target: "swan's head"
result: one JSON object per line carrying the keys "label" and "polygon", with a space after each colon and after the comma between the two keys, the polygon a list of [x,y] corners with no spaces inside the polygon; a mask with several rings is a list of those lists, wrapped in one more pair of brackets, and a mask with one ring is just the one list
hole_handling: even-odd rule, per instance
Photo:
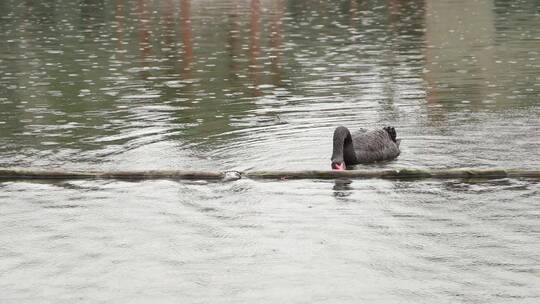
{"label": "swan's head", "polygon": [[331,166],[333,170],[342,171],[346,169],[344,158],[344,146],[347,145],[347,148],[352,148],[351,144],[352,138],[351,140],[351,135],[348,129],[344,126],[340,126],[335,129],[333,137],[333,151],[331,159]]}
{"label": "swan's head", "polygon": [[341,171],[345,170],[346,167],[344,162],[337,162],[333,161],[331,165],[332,169],[334,170]]}

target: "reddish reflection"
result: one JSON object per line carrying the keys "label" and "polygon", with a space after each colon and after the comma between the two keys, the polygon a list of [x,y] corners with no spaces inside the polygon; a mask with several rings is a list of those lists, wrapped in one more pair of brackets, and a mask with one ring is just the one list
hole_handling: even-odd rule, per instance
{"label": "reddish reflection", "polygon": [[356,28],[357,24],[358,16],[358,5],[357,0],[350,0],[350,25],[352,28]]}
{"label": "reddish reflection", "polygon": [[180,16],[181,34],[183,47],[182,68],[184,72],[184,78],[191,78],[191,69],[193,62],[193,41],[191,23],[191,0],[180,0]]}
{"label": "reddish reflection", "polygon": [[401,2],[403,1],[397,0],[389,0],[389,12],[390,14],[389,19],[389,23],[390,27],[395,27],[395,23],[399,20],[400,14],[399,10],[401,5]]}
{"label": "reddish reflection", "polygon": [[124,11],[125,6],[124,5],[124,0],[116,0],[115,15],[115,20],[117,24],[116,34],[117,42],[117,49],[122,51],[123,47],[124,33],[125,29],[124,20],[125,20]]}
{"label": "reddish reflection", "polygon": [[[146,66],[147,59],[151,54],[150,31],[148,28],[148,24],[149,12],[147,6],[146,0],[139,0],[137,4],[137,10],[139,17],[139,30],[138,34],[139,42],[139,49],[141,57],[140,62],[142,67]],[[141,70],[141,77],[146,78],[147,76],[145,72]]]}
{"label": "reddish reflection", "polygon": [[261,21],[261,9],[260,0],[251,0],[250,9],[251,9],[250,28],[250,45],[249,52],[250,64],[249,71],[250,77],[255,87],[254,92],[254,96],[260,96],[261,94],[260,90],[257,88],[260,83],[260,67],[258,64],[258,58],[260,57],[261,49],[260,43],[261,29],[260,23]]}
{"label": "reddish reflection", "polygon": [[[425,36],[426,44],[424,48],[425,56],[426,59],[425,64],[425,68],[426,70],[423,74],[424,80],[427,84],[426,91],[426,99],[427,103],[431,104],[438,103],[438,98],[435,91],[436,83],[433,73],[431,69],[431,63],[435,62],[434,58],[433,49],[429,46],[432,44],[433,32],[431,28],[427,22],[426,24],[425,31]],[[426,15],[433,11],[432,10],[430,2],[426,0],[426,6],[424,19],[429,17]]]}
{"label": "reddish reflection", "polygon": [[229,68],[229,72],[230,76],[234,79],[238,74],[240,69],[240,65],[237,59],[239,58],[241,50],[241,28],[240,15],[238,11],[239,7],[237,1],[234,1],[233,8],[230,17],[230,28],[228,32],[227,41],[227,48],[229,52],[231,60]]}
{"label": "reddish reflection", "polygon": [[284,6],[282,0],[275,1],[275,4],[273,10],[273,16],[271,22],[271,27],[270,42],[272,51],[271,66],[272,71],[273,83],[276,86],[281,86],[282,82],[282,68],[281,64],[282,46],[282,21]]}
{"label": "reddish reflection", "polygon": [[148,24],[149,12],[147,6],[146,0],[138,0],[139,26],[139,45],[143,61],[150,55],[151,51],[150,36],[150,32],[148,28]]}

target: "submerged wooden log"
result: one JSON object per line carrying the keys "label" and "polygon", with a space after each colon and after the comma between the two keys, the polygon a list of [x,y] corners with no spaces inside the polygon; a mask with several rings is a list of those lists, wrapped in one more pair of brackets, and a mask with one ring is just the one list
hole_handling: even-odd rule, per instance
{"label": "submerged wooden log", "polygon": [[290,171],[249,171],[244,173],[243,175],[249,178],[256,179],[324,179],[347,178],[386,178],[397,177],[400,171],[393,169],[383,169],[381,170],[348,170],[344,171],[326,170],[312,170]]}
{"label": "submerged wooden log", "polygon": [[481,178],[488,179],[509,177],[514,178],[540,178],[540,170],[507,169],[491,168],[469,168],[435,169],[404,168],[398,169],[372,169],[337,171],[331,170],[309,170],[287,171],[253,171],[241,172],[237,171],[217,172],[174,170],[126,171],[73,171],[18,168],[4,169],[0,168],[0,179],[8,180],[35,179],[47,180],[52,179],[109,179],[132,180],[159,179],[200,180],[237,180],[242,178],[259,179],[336,179],[340,178],[357,179],[377,178],[388,179],[416,179],[433,178],[437,179],[474,178]]}
{"label": "submerged wooden log", "polygon": [[79,171],[47,170],[19,169],[0,169],[0,179],[122,179],[133,180],[156,179],[169,179],[212,180],[220,180],[224,178],[225,174],[221,172],[189,171],[181,170],[161,170],[139,171],[89,171],[85,172]]}
{"label": "submerged wooden log", "polygon": [[540,178],[540,172],[532,170],[530,171],[526,170],[484,169],[463,168],[445,169],[431,169],[404,168],[400,169],[382,169],[335,171],[268,171],[246,172],[244,175],[250,178],[285,179],[303,179],[307,178],[322,179],[347,178],[373,178],[396,179],[410,179],[433,178],[443,179],[460,178],[492,178],[515,177],[533,177]]}

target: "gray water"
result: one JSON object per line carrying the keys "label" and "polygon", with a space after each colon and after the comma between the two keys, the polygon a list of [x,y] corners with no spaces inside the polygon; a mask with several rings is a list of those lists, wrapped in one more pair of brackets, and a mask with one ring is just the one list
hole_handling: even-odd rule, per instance
{"label": "gray water", "polygon": [[[192,169],[199,170],[330,169],[332,129],[341,124],[354,129],[394,125],[402,142],[402,153],[397,160],[369,167],[503,167],[540,168],[540,2],[533,0],[421,1],[306,1],[176,0],[26,1],[2,0],[0,10],[0,167],[91,169]],[[95,302],[276,303],[536,303],[540,302],[540,184],[526,179],[423,181],[387,181],[374,179],[349,181],[241,181],[226,183],[159,181],[122,182],[116,181],[0,182],[0,303]]]}

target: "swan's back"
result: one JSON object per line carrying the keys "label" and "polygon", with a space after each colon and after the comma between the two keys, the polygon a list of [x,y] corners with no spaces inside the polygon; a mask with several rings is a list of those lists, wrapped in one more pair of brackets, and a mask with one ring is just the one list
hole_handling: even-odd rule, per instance
{"label": "swan's back", "polygon": [[[353,144],[358,163],[368,163],[378,161],[389,160],[397,157],[400,153],[399,144],[400,140],[395,138],[395,131],[392,127],[390,131],[383,129],[368,131],[362,130],[353,134],[352,136]],[[393,131],[393,140],[390,132]]]}

